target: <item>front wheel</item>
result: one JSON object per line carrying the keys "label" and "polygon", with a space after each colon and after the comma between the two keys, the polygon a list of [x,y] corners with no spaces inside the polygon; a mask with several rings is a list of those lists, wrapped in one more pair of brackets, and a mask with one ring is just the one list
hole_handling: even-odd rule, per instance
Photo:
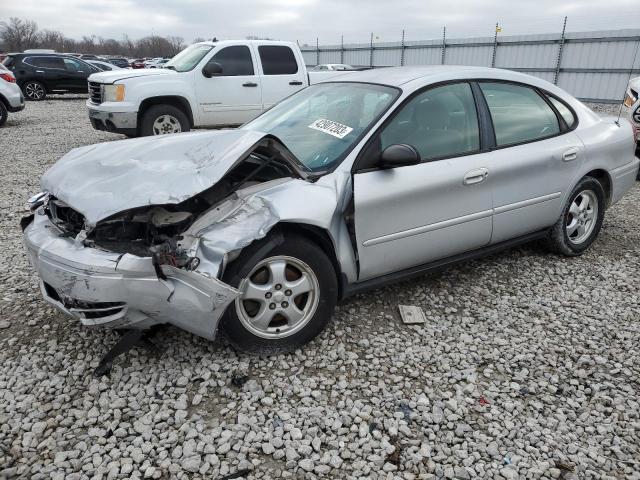
{"label": "front wheel", "polygon": [[576,186],[571,193],[560,218],[553,227],[548,242],[552,251],[569,256],[576,256],[582,254],[595,240],[602,226],[605,208],[605,193],[601,184],[597,179],[590,177],[584,177]]}
{"label": "front wheel", "polygon": [[43,84],[37,81],[27,81],[23,86],[23,92],[26,98],[33,101],[40,101],[46,99],[46,90]]}
{"label": "front wheel", "polygon": [[142,136],[147,136],[160,135],[184,132],[188,132],[190,129],[189,119],[182,110],[172,105],[166,105],[155,105],[148,108],[142,117],[141,130]]}
{"label": "front wheel", "polygon": [[330,319],[337,300],[338,291],[336,274],[331,261],[323,250],[314,243],[300,236],[290,234],[279,244],[269,247],[270,239],[255,242],[243,251],[240,257],[229,266],[223,279],[243,293],[228,308],[222,321],[222,327],[231,343],[240,350],[253,353],[269,354],[290,351],[310,341],[322,331]]}

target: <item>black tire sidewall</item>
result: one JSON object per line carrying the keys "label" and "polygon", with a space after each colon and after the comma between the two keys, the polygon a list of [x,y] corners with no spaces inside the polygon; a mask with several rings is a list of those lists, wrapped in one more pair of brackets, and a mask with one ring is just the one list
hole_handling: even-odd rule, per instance
{"label": "black tire sidewall", "polygon": [[172,115],[180,122],[181,128],[181,132],[186,132],[190,131],[190,124],[187,115],[179,108],[172,105],[163,104],[161,105],[154,105],[148,108],[144,113],[142,117],[141,128],[141,136],[154,136],[153,129],[153,124],[158,117],[162,115]]}
{"label": "black tire sidewall", "polygon": [[[31,80],[26,82],[23,86],[23,93],[26,99],[27,99],[31,101],[41,101],[45,99],[46,97],[46,90],[45,86],[41,82],[33,80]],[[30,84],[36,84],[40,86],[43,90],[45,92],[43,96],[40,98],[32,98],[28,96],[27,92],[27,88],[26,87]]]}
{"label": "black tire sidewall", "polygon": [[[604,189],[598,180],[590,177],[586,177],[580,181],[572,191],[563,210],[561,220],[562,228],[563,242],[572,253],[578,255],[582,253],[592,245],[600,231],[603,223],[605,210],[606,206]],[[569,209],[576,195],[585,190],[590,190],[594,192],[597,198],[598,204],[598,212],[595,227],[587,239],[579,244],[573,243],[569,238],[565,225],[565,220]]]}
{"label": "black tire sidewall", "polygon": [[2,127],[6,122],[8,118],[8,111],[6,107],[2,101],[0,99],[0,127]]}
{"label": "black tire sidewall", "polygon": [[333,314],[338,294],[338,285],[335,270],[331,261],[322,249],[313,242],[299,235],[287,235],[281,243],[276,243],[270,247],[270,238],[255,242],[244,250],[238,258],[228,266],[223,277],[224,282],[236,288],[240,283],[262,259],[278,255],[284,255],[296,258],[307,264],[314,272],[320,286],[319,302],[313,317],[301,330],[290,336],[280,339],[264,339],[253,334],[243,326],[236,313],[235,301],[230,304],[221,321],[222,330],[230,342],[237,348],[243,351],[266,355],[291,351],[305,344],[317,336],[325,327]]}

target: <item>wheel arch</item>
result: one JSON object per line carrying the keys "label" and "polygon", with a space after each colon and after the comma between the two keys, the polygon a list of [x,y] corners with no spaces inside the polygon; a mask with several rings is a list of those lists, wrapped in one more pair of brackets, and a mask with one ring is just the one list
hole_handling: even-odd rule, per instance
{"label": "wheel arch", "polygon": [[156,96],[147,98],[142,101],[138,110],[137,120],[137,124],[141,125],[142,117],[148,108],[155,105],[171,105],[183,111],[187,116],[191,129],[194,125],[194,118],[190,103],[185,97],[174,95],[169,95],[165,96]]}
{"label": "wheel arch", "polygon": [[337,257],[335,244],[328,230],[318,226],[309,224],[283,221],[274,226],[273,231],[278,231],[284,235],[291,234],[298,235],[319,246],[329,258],[332,264],[338,284],[339,293],[339,298],[342,298],[344,290],[344,278],[340,264]]}
{"label": "wheel arch", "polygon": [[583,178],[588,177],[595,178],[601,183],[605,193],[605,200],[607,209],[611,203],[613,190],[612,185],[612,180],[610,174],[606,170],[601,168],[597,168],[592,170],[585,174]]}

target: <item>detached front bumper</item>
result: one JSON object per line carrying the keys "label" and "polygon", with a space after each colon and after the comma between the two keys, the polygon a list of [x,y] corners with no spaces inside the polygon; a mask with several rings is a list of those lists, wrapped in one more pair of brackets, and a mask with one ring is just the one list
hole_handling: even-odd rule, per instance
{"label": "detached front bumper", "polygon": [[239,295],[238,291],[215,278],[165,265],[161,267],[166,279],[158,278],[150,257],[139,257],[129,254],[118,254],[87,247],[72,238],[62,237],[59,231],[44,214],[35,213],[33,221],[24,228],[24,241],[31,262],[40,278],[41,291],[46,301],[65,313],[79,319],[83,325],[113,328],[146,328],[158,324],[169,323],[208,339],[214,339],[220,317],[230,303]]}
{"label": "detached front bumper", "polygon": [[133,136],[137,135],[137,112],[114,112],[99,109],[88,101],[87,103],[89,120],[94,128],[98,130],[105,131]]}

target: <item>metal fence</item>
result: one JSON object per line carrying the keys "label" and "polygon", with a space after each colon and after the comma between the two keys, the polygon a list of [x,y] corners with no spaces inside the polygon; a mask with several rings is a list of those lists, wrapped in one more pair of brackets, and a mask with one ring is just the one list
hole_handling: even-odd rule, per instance
{"label": "metal fence", "polygon": [[344,63],[356,66],[375,67],[413,65],[432,65],[437,64],[486,66],[516,70],[542,78],[559,86],[584,101],[606,103],[617,103],[621,101],[630,75],[640,75],[640,29],[633,29],[567,33],[564,29],[561,33],[509,36],[501,36],[497,25],[494,37],[484,37],[448,39],[444,28],[442,38],[433,40],[406,41],[403,30],[400,42],[375,42],[373,33],[368,43],[327,45],[301,46],[306,64],[311,66],[326,63]]}

